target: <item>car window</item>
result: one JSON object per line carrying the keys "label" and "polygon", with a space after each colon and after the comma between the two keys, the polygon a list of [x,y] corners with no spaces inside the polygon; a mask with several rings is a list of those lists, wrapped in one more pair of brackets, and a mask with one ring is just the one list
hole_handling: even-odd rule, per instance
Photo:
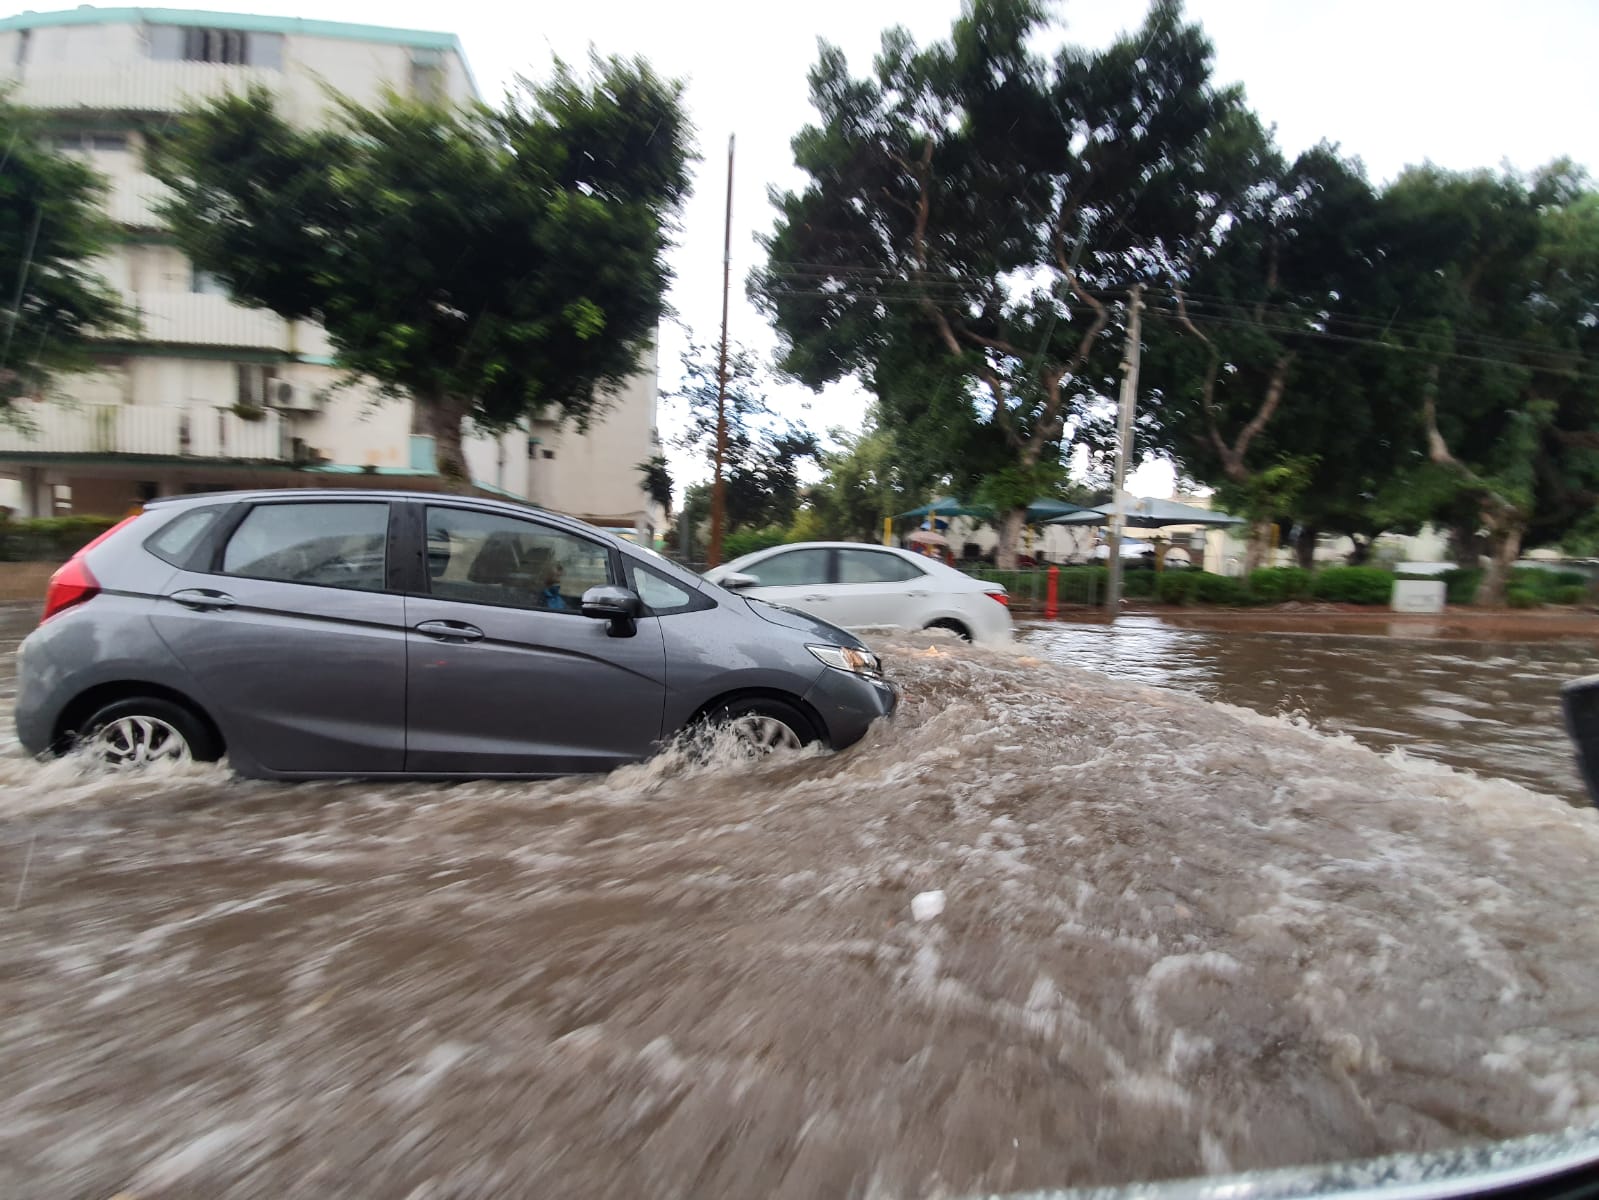
{"label": "car window", "polygon": [[231,536],[224,551],[222,572],[229,575],[377,592],[386,588],[386,549],[389,506],[381,501],[264,504],[251,510]]}
{"label": "car window", "polygon": [[665,615],[693,607],[693,592],[688,588],[641,564],[629,560],[628,568],[633,588],[655,615]]}
{"label": "car window", "polygon": [[213,526],[222,509],[214,507],[191,510],[180,514],[143,543],[147,550],[169,563],[179,566],[185,565],[203,537]]}
{"label": "car window", "polygon": [[807,548],[783,552],[762,560],[745,569],[744,573],[755,576],[762,586],[799,586],[825,583],[828,579],[828,560],[830,551],[824,548]]}
{"label": "car window", "polygon": [[914,564],[896,555],[881,551],[842,549],[839,553],[839,583],[877,583],[902,582],[921,577],[924,573]]}
{"label": "car window", "polygon": [[603,544],[542,524],[503,515],[442,506],[428,508],[426,526],[429,594],[446,599],[580,615],[581,596],[590,587],[611,583],[610,552]]}

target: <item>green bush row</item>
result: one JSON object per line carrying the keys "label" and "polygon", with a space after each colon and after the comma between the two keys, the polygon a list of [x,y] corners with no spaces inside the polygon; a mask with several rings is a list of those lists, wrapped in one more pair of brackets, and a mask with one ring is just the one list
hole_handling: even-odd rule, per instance
{"label": "green bush row", "polygon": [[81,516],[33,518],[0,522],[0,561],[41,561],[64,560],[119,522],[121,517]]}

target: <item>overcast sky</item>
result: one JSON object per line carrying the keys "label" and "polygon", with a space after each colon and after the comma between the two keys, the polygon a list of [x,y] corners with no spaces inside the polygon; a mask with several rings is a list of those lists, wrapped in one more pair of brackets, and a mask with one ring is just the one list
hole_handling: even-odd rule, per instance
{"label": "overcast sky", "polygon": [[[1592,169],[1599,165],[1599,0],[1188,0],[1187,13],[1203,25],[1216,47],[1217,80],[1244,84],[1250,101],[1290,155],[1326,138],[1362,159],[1375,182],[1425,159],[1453,169],[1509,165],[1526,170],[1565,154]],[[606,54],[644,55],[665,75],[683,78],[702,157],[674,263],[678,279],[670,299],[682,322],[706,343],[718,336],[727,137],[738,135],[734,197],[732,338],[763,350],[775,345],[771,331],[744,298],[743,279],[760,254],[753,235],[771,224],[766,188],[799,184],[788,149],[791,136],[812,117],[805,85],[819,36],[843,47],[855,72],[867,69],[883,28],[900,23],[923,43],[946,35],[960,0],[820,0],[693,3],[646,0],[519,4],[406,0],[319,0],[313,8],[293,0],[260,0],[224,8],[457,32],[485,99],[497,99],[518,73],[542,76],[554,54],[581,63],[591,46]],[[1060,0],[1057,37],[1099,46],[1143,19],[1145,0]],[[777,404],[818,429],[858,426],[866,400],[858,390],[842,386],[816,399],[801,387],[781,390]],[[683,333],[666,328],[662,340],[661,387],[674,388]],[[1169,472],[1143,472],[1131,486],[1141,493],[1169,485]],[[680,481],[707,473],[675,452],[674,473]],[[663,405],[663,437],[677,424]]]}

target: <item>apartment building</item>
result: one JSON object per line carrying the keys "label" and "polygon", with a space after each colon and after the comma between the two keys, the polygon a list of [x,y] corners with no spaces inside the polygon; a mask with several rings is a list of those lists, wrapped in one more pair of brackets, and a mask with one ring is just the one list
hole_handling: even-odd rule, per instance
{"label": "apartment building", "polygon": [[[108,204],[121,238],[100,269],[142,318],[138,338],[101,345],[95,372],[57,380],[54,395],[19,406],[24,424],[0,428],[0,501],[27,515],[119,513],[152,496],[253,486],[437,487],[432,439],[419,433],[409,402],[383,401],[366,385],[343,386],[321,326],[239,306],[175,247],[153,213],[162,187],[142,169],[145,137],[197,101],[258,85],[274,92],[287,119],[309,126],[327,118],[330,88],[363,103],[377,103],[386,89],[463,103],[478,95],[458,40],[451,34],[310,20],[155,8],[97,8],[87,6],[0,18],[0,85],[15,103],[43,110],[59,150],[83,157],[110,182]],[[636,466],[656,452],[654,354],[586,434],[542,420],[494,437],[474,433],[465,450],[477,486],[528,501],[648,540],[660,526]]]}

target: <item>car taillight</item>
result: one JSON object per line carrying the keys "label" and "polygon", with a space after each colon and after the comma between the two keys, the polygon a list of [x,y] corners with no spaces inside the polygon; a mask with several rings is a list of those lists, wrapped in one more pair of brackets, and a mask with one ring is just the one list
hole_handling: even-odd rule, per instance
{"label": "car taillight", "polygon": [[1009,599],[1008,595],[1004,590],[998,591],[987,591],[985,594],[1002,605],[1008,607],[1009,603]]}
{"label": "car taillight", "polygon": [[95,538],[76,553],[52,575],[48,583],[41,623],[66,610],[86,602],[100,592],[100,584],[88,567],[86,557],[88,553],[137,518],[137,514],[124,519]]}
{"label": "car taillight", "polygon": [[41,623],[70,608],[83,603],[100,592],[99,584],[80,554],[61,566],[50,578],[47,590]]}

